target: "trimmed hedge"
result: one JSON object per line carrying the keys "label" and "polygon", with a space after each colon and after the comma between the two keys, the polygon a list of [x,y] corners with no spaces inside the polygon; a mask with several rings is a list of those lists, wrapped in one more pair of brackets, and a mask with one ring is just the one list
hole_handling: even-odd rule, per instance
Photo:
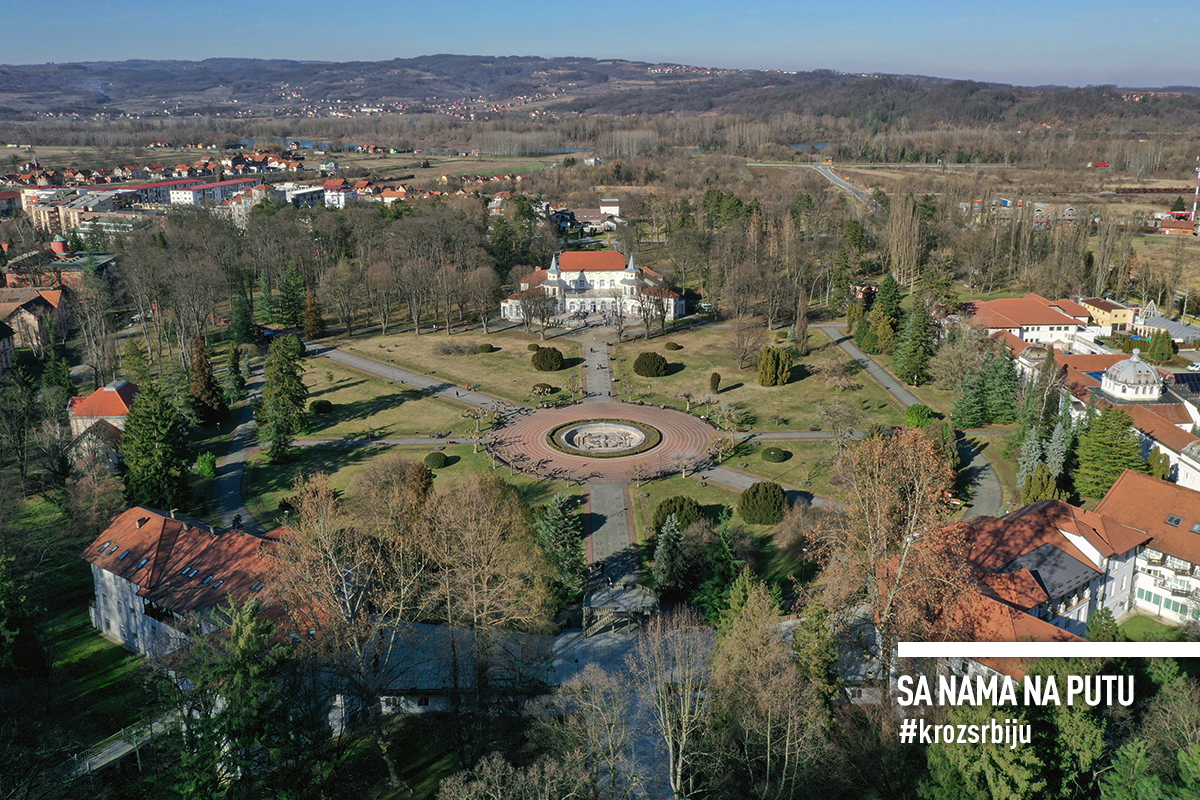
{"label": "trimmed hedge", "polygon": [[542,348],[537,342],[532,342],[527,345],[527,350],[531,352],[536,352]]}
{"label": "trimmed hedge", "polygon": [[329,400],[319,399],[311,402],[309,409],[313,414],[321,415],[331,413],[333,409],[333,405]]}
{"label": "trimmed hedge", "polygon": [[435,451],[428,454],[423,460],[424,465],[430,469],[439,469],[445,467],[447,462],[447,456],[442,452]]}
{"label": "trimmed hedge", "polygon": [[790,456],[790,452],[777,447],[767,447],[761,453],[762,460],[772,463],[780,463],[787,460]]}
{"label": "trimmed hedge", "polygon": [[664,344],[664,348],[669,351],[677,351],[683,348],[677,342],[670,341]]}
{"label": "trimmed hedge", "polygon": [[697,501],[689,497],[683,496],[673,496],[665,499],[659,503],[654,512],[652,525],[655,531],[660,531],[668,516],[675,515],[679,531],[684,531],[693,524],[703,519],[704,515],[703,509]]}
{"label": "trimmed hedge", "polygon": [[540,371],[557,371],[562,369],[564,364],[564,360],[562,352],[558,348],[552,347],[540,347],[533,355],[531,359],[534,368]]}
{"label": "trimmed hedge", "polygon": [[772,482],[756,482],[743,491],[739,498],[738,509],[744,521],[751,524],[775,524],[781,521],[789,508],[786,494],[779,484]]}
{"label": "trimmed hedge", "polygon": [[490,343],[484,342],[486,343],[481,343],[478,347],[477,352],[481,354],[491,353],[495,351],[496,347]]}
{"label": "trimmed hedge", "polygon": [[667,371],[667,361],[662,355],[652,352],[642,352],[635,360],[633,369],[636,374],[643,377],[662,377],[666,375]]}
{"label": "trimmed hedge", "polygon": [[710,392],[715,394],[719,391],[721,380],[721,375],[716,372],[710,373],[709,382],[709,386]]}

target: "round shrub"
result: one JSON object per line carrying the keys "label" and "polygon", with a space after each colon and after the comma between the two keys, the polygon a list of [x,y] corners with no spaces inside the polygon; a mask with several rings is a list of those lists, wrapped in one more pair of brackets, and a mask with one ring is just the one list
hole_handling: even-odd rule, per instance
{"label": "round shrub", "polygon": [[424,465],[430,469],[439,469],[445,467],[447,462],[447,456],[442,452],[435,451],[428,454],[423,460]]}
{"label": "round shrub", "polygon": [[917,404],[907,407],[905,414],[905,425],[908,427],[924,429],[933,418],[933,411],[927,406],[921,404]]}
{"label": "round shrub", "polygon": [[664,348],[669,351],[677,351],[683,348],[677,342],[670,341],[664,344]]}
{"label": "round shrub", "polygon": [[485,342],[480,344],[477,349],[477,352],[481,354],[491,353],[496,350],[495,346],[490,343]]}
{"label": "round shrub", "polygon": [[775,524],[782,520],[789,507],[786,494],[779,484],[772,482],[756,482],[743,491],[739,499],[738,510],[744,520],[751,524]]}
{"label": "round shrub", "polygon": [[791,456],[790,452],[777,447],[767,447],[761,453],[762,460],[772,463],[779,463],[786,460]]}
{"label": "round shrub", "polygon": [[211,478],[216,477],[217,471],[217,458],[213,452],[205,451],[199,454],[195,463],[195,469],[198,474],[204,477]]}
{"label": "round shrub", "polygon": [[642,352],[636,359],[634,363],[634,372],[638,375],[644,377],[661,377],[666,375],[667,369],[667,361],[662,355],[652,352]]}
{"label": "round shrub", "polygon": [[541,347],[533,355],[531,359],[533,366],[539,371],[556,371],[563,368],[564,360],[562,352],[558,348],[552,347]]}
{"label": "round shrub", "polygon": [[660,531],[668,516],[675,515],[678,528],[681,532],[702,519],[704,515],[702,508],[696,500],[685,496],[672,496],[661,501],[655,509],[652,522],[655,531]]}
{"label": "round shrub", "polygon": [[540,351],[541,347],[537,342],[532,342],[527,345],[527,350],[531,352],[535,352]]}
{"label": "round shrub", "polygon": [[333,404],[327,400],[320,399],[318,400],[314,400],[310,405],[310,411],[314,414],[321,415],[331,413],[333,409]]}

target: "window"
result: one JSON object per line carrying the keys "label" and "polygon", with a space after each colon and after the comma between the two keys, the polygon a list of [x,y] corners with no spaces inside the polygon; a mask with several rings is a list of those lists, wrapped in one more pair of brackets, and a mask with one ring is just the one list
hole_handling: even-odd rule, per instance
{"label": "window", "polygon": [[203,578],[202,584],[207,585],[212,579],[213,577],[210,573],[204,580]]}
{"label": "window", "polygon": [[101,547],[99,553],[103,553],[106,551],[108,547],[111,543],[111,541],[106,541]]}
{"label": "window", "polygon": [[1169,515],[1166,520],[1166,524],[1173,526],[1178,527],[1182,521],[1182,519],[1178,517],[1173,515]]}
{"label": "window", "polygon": [[145,566],[149,562],[149,557],[141,559],[135,568],[136,569],[140,569]]}
{"label": "window", "polygon": [[222,579],[218,579],[213,585],[214,588],[218,587],[223,584],[224,580]]}
{"label": "window", "polygon": [[131,551],[130,549],[126,549],[119,558],[120,559],[117,560],[122,561],[127,557],[130,555]]}
{"label": "window", "polygon": [[191,569],[190,569],[188,573],[188,577],[195,577],[198,571],[197,569],[193,568]]}
{"label": "window", "polygon": [[960,670],[963,674],[967,674],[969,671],[969,664],[967,660],[963,660],[960,666]]}
{"label": "window", "polygon": [[187,576],[190,569],[190,567],[185,566],[182,570],[180,574],[185,577]]}
{"label": "window", "polygon": [[255,583],[250,587],[250,591],[256,593],[260,591],[264,588],[265,584],[261,581],[255,581]]}
{"label": "window", "polygon": [[1199,522],[1192,525],[1190,530],[1194,533],[1200,533],[1200,522]]}
{"label": "window", "polygon": [[849,691],[849,695],[851,699],[862,699],[862,688],[851,688]]}
{"label": "window", "polygon": [[1155,592],[1152,596],[1152,600],[1155,605],[1162,605],[1162,597]]}
{"label": "window", "polygon": [[1120,590],[1123,591],[1125,590],[1127,581],[1127,576],[1123,576],[1121,580],[1120,586]]}
{"label": "window", "polygon": [[422,696],[418,698],[418,707],[428,707],[430,704],[430,698],[427,696]]}
{"label": "window", "polygon": [[1138,590],[1137,588],[1137,595],[1138,599],[1146,599],[1145,597],[1145,593],[1144,589],[1139,588]]}

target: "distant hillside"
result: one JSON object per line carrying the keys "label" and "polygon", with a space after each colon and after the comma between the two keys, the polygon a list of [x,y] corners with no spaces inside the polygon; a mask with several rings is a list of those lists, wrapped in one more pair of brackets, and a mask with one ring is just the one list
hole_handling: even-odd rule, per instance
{"label": "distant hillside", "polygon": [[210,113],[225,116],[329,115],[360,114],[367,110],[447,113],[465,119],[485,119],[510,114],[678,114],[730,113],[762,118],[783,112],[853,118],[886,127],[903,120],[912,125],[983,125],[1106,119],[1151,130],[1200,124],[1200,88],[1136,89],[1137,99],[1116,88],[1020,87],[918,76],[864,76],[822,70],[795,73],[715,69],[682,65],[599,59],[435,55],[389,61],[340,63],[223,58],[200,61],[139,61],[0,66],[0,115],[10,118],[49,113],[173,116]]}

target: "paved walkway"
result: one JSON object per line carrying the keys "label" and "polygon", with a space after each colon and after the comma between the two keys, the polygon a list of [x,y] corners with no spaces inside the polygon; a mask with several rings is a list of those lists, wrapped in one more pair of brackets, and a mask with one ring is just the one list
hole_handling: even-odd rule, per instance
{"label": "paved walkway", "polygon": [[421,374],[325,345],[305,341],[308,355],[325,357],[344,366],[404,385],[414,387],[429,394],[467,405],[492,410],[516,407],[507,401],[450,383],[431,374]]}
{"label": "paved walkway", "polygon": [[856,346],[853,341],[844,331],[832,325],[819,325],[814,327],[824,333],[846,353],[857,362],[893,396],[905,406],[921,404],[920,400],[905,388],[885,370]]}
{"label": "paved walkway", "polygon": [[263,531],[262,527],[245,504],[242,489],[245,464],[256,443],[256,423],[253,417],[252,400],[261,394],[263,380],[260,367],[253,371],[247,387],[248,400],[239,415],[238,423],[233,432],[228,452],[220,462],[213,487],[215,515],[221,525],[232,527],[235,519],[240,519],[240,528],[249,531]]}
{"label": "paved walkway", "polygon": [[611,402],[613,392],[611,350],[608,343],[616,333],[608,328],[592,328],[585,331],[580,337],[580,341],[583,360],[583,376],[584,402],[589,403]]}

